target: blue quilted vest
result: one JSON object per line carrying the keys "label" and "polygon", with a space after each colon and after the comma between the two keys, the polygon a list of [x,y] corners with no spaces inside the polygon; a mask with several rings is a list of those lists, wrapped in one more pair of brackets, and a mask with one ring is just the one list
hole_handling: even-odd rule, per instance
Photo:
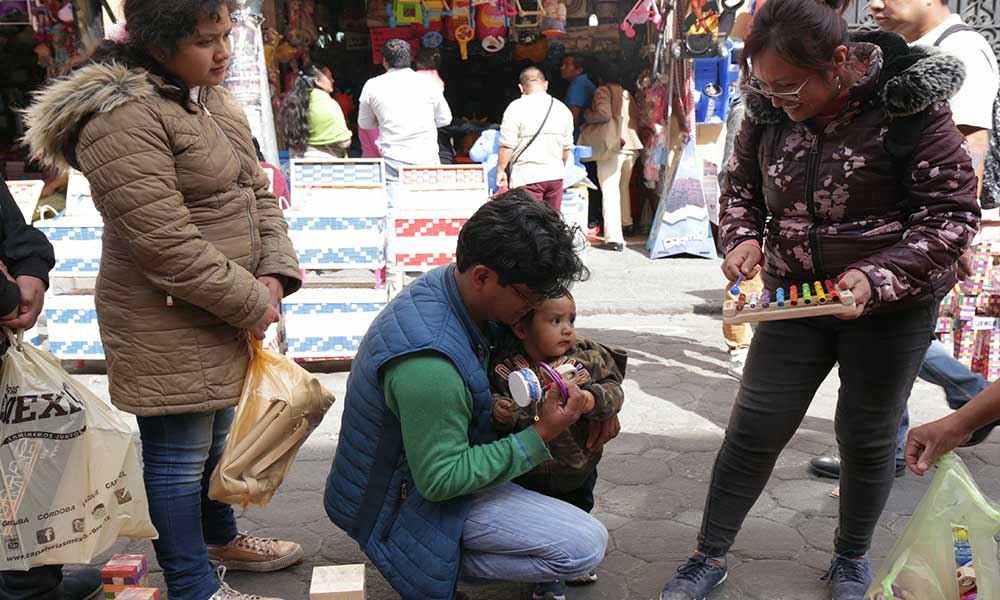
{"label": "blue quilted vest", "polygon": [[490,421],[491,401],[488,378],[482,363],[490,351],[488,339],[478,328],[461,299],[454,276],[454,264],[428,272],[392,300],[372,324],[360,346],[348,380],[339,443],[326,486],[324,504],[330,519],[353,538],[403,599],[453,599],[461,562],[461,538],[469,506],[468,496],[435,503],[423,498],[415,486],[403,448],[400,424],[397,417],[388,409],[380,382],[380,368],[395,357],[425,350],[434,350],[448,357],[459,371],[473,398],[473,418],[468,431],[471,445],[494,442]]}

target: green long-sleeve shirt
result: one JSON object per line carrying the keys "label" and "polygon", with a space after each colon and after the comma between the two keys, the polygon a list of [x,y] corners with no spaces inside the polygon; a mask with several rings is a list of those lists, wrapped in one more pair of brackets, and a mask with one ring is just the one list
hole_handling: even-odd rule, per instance
{"label": "green long-sleeve shirt", "polygon": [[468,432],[472,417],[472,396],[453,363],[438,352],[426,351],[400,357],[388,363],[382,370],[381,380],[388,408],[397,416],[401,424],[404,449],[417,489],[428,500],[441,501],[490,488],[519,476],[552,457],[533,426],[488,444],[470,446]]}
{"label": "green long-sleeve shirt", "polygon": [[351,139],[352,133],[348,126],[341,107],[327,92],[317,88],[311,91],[309,111],[310,134],[308,145],[320,147],[331,144],[344,142]]}

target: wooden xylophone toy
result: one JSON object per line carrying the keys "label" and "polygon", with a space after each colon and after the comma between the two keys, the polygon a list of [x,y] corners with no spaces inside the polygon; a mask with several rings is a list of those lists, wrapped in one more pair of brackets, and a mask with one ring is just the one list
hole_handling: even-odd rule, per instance
{"label": "wooden xylophone toy", "polygon": [[811,284],[805,283],[775,290],[764,290],[760,293],[753,293],[748,296],[738,292],[738,284],[732,290],[737,300],[726,300],[723,306],[723,321],[727,324],[734,324],[829,315],[852,314],[855,310],[855,299],[849,291],[838,288],[830,279],[822,283],[818,281]]}

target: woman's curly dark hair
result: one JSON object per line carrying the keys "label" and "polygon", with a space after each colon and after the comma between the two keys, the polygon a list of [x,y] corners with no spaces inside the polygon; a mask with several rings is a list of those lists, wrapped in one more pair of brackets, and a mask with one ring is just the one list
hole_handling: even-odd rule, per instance
{"label": "woman's curly dark hair", "polygon": [[231,13],[236,7],[235,0],[125,0],[123,11],[126,23],[125,27],[129,37],[128,42],[122,43],[105,40],[95,52],[92,60],[101,63],[117,62],[131,68],[141,68],[159,76],[180,91],[160,90],[162,95],[181,104],[190,112],[189,88],[186,83],[169,74],[150,53],[149,48],[160,49],[169,54],[173,54],[181,41],[196,32],[198,21],[203,17],[208,16],[217,20],[221,18],[220,9],[225,6]]}
{"label": "woman's curly dark hair", "polygon": [[305,153],[310,133],[309,115],[310,111],[310,99],[312,90],[316,88],[316,81],[323,76],[320,65],[314,63],[301,70],[296,78],[293,86],[284,99],[280,111],[280,117],[283,135],[289,151],[292,156],[300,156]]}

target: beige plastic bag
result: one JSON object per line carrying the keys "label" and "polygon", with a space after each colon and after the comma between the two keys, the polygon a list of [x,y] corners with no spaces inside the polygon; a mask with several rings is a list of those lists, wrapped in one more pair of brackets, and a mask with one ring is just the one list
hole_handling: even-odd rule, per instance
{"label": "beige plastic bag", "polygon": [[268,503],[290,469],[300,447],[322,420],[335,398],[316,378],[289,358],[262,348],[261,342],[252,340],[254,356],[250,362],[231,431],[222,456],[211,478],[208,495],[212,499],[236,505],[262,507]]}
{"label": "beige plastic bag", "polygon": [[8,329],[3,332],[11,346],[4,357],[0,378],[3,388],[0,417],[0,570],[22,570],[48,564],[87,563],[113,545],[119,536],[153,539],[158,535],[150,520],[140,464],[130,429],[119,413],[63,370],[54,356],[23,342],[23,331],[15,337]]}

